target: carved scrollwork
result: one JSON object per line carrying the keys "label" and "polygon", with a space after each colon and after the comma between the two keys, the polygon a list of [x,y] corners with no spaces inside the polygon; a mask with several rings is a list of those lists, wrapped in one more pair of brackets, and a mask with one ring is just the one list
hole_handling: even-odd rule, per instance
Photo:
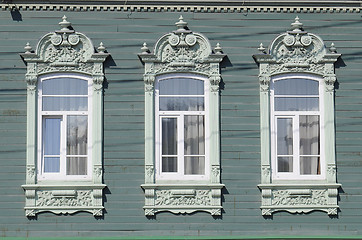
{"label": "carved scrollwork", "polygon": [[152,165],[147,165],[145,168],[145,169],[147,176],[152,177],[154,174],[154,166]]}
{"label": "carved scrollwork", "polygon": [[171,190],[157,190],[156,193],[155,205],[173,205],[177,206],[182,205],[198,205],[207,206],[211,205],[211,191],[209,190],[196,190],[194,196],[180,195],[173,194]]}
{"label": "carved scrollwork", "polygon": [[51,191],[38,191],[37,194],[37,205],[38,207],[47,206],[51,206],[55,207],[62,206],[62,207],[67,206],[91,206],[92,204],[92,199],[91,192],[90,190],[88,191],[77,191],[77,193],[75,197],[62,196],[54,196],[53,192]]}
{"label": "carved scrollwork", "polygon": [[[104,74],[103,71],[103,63],[109,54],[104,52],[105,49],[102,43],[98,48],[98,52],[96,52],[90,39],[82,33],[75,32],[65,16],[60,23],[61,29],[44,35],[39,41],[35,52],[31,52],[32,48],[29,43],[25,45],[25,53],[21,54],[24,60],[27,64],[27,72],[25,76],[27,83],[28,95],[32,97],[28,102],[29,106],[28,111],[28,116],[36,115],[36,94],[38,77],[43,74],[60,73],[76,73],[85,74],[92,77],[93,85],[94,97],[102,94]],[[48,185],[44,187],[42,183],[35,181],[37,173],[33,165],[36,160],[34,158],[35,154],[27,154],[27,179],[26,184],[22,186],[25,190],[26,203],[25,208],[27,216],[33,216],[38,213],[44,211],[50,211],[56,213],[73,213],[81,209],[92,213],[96,215],[103,214],[99,209],[102,209],[102,190],[104,186],[101,182],[102,169],[94,168],[92,178],[89,182],[84,182],[87,186],[80,186],[76,183],[69,187],[77,195],[67,194],[63,196],[59,195],[60,188],[55,184],[54,189]],[[36,152],[37,145],[32,136],[34,133],[28,130],[28,137],[27,150]],[[32,118],[28,123],[32,130],[37,128],[36,118]],[[94,167],[100,158],[96,156],[94,163]],[[95,139],[94,142],[102,142]],[[96,124],[101,125],[100,121]]]}
{"label": "carved scrollwork", "polygon": [[326,205],[327,203],[327,190],[323,189],[324,190],[311,190],[311,194],[294,194],[292,193],[288,190],[278,190],[272,191],[273,196],[272,197],[272,204],[275,205]]}

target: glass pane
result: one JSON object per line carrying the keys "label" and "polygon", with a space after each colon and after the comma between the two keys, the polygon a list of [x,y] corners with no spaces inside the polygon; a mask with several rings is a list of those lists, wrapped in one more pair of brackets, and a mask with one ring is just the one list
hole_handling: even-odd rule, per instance
{"label": "glass pane", "polygon": [[191,175],[195,174],[200,175],[205,174],[205,158],[203,157],[185,157],[184,162],[184,169],[185,175]]}
{"label": "glass pane", "polygon": [[68,116],[67,119],[67,154],[70,155],[86,155],[87,153],[87,139],[88,125],[88,121],[87,123],[88,117],[86,116]]}
{"label": "glass pane", "polygon": [[278,172],[293,172],[293,157],[278,157]]}
{"label": "glass pane", "polygon": [[66,174],[69,175],[87,175],[87,157],[67,157],[66,168]]}
{"label": "glass pane", "polygon": [[159,83],[159,94],[162,95],[203,95],[204,93],[204,83],[202,80],[198,80],[190,78],[177,78],[173,79],[161,80]]}
{"label": "glass pane", "polygon": [[274,94],[277,95],[319,95],[319,82],[314,80],[306,79],[286,79],[284,80],[279,80],[274,82]]}
{"label": "glass pane", "polygon": [[177,172],[177,157],[162,157],[162,172]]}
{"label": "glass pane", "polygon": [[302,116],[302,114],[299,118],[299,124],[300,146],[300,154],[303,155],[319,155],[320,151],[320,137],[319,116]]}
{"label": "glass pane", "polygon": [[177,119],[175,118],[162,118],[162,154],[165,155],[177,155]]}
{"label": "glass pane", "polygon": [[44,172],[47,173],[55,172],[56,173],[60,171],[60,158],[58,157],[44,157]]}
{"label": "glass pane", "polygon": [[185,116],[184,119],[184,154],[187,155],[204,155],[205,153],[205,133],[204,116]]}
{"label": "glass pane", "polygon": [[291,97],[281,98],[276,97],[275,100],[275,110],[278,111],[318,111],[319,109],[319,100],[316,96],[316,98],[309,98],[305,97],[295,98]]}
{"label": "glass pane", "polygon": [[204,109],[204,98],[202,97],[160,97],[159,100],[160,101],[159,105],[160,111],[203,111]]}
{"label": "glass pane", "polygon": [[44,154],[47,155],[59,155],[60,153],[60,130],[61,118],[45,118],[44,120],[43,133],[43,140]]}
{"label": "glass pane", "polygon": [[277,154],[280,155],[292,155],[293,153],[293,127],[292,122],[293,122],[292,118],[278,118],[277,121]]}
{"label": "glass pane", "polygon": [[88,95],[88,81],[74,78],[58,78],[54,79],[44,80],[42,83],[42,94],[45,95]]}
{"label": "glass pane", "polygon": [[320,158],[318,157],[300,157],[300,174],[305,175],[320,175]]}
{"label": "glass pane", "polygon": [[86,97],[43,97],[42,100],[42,105],[43,111],[87,111],[88,107],[88,98]]}

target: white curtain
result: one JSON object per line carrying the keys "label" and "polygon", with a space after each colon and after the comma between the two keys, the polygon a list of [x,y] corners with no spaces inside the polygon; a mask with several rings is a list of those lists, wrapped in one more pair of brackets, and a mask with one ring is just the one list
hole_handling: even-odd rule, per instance
{"label": "white curtain", "polygon": [[[319,124],[319,116],[300,116],[299,118],[300,124],[299,128],[300,142],[300,155],[319,155],[320,147],[319,145],[320,141]],[[313,175],[320,174],[320,160],[319,156],[300,156],[300,174],[311,174]]]}
{"label": "white curtain", "polygon": [[205,156],[191,156],[194,155],[205,155],[205,141],[204,116],[184,116],[184,124],[185,128],[184,133],[184,156],[185,154],[184,161],[184,170],[185,174],[205,174]]}
{"label": "white curtain", "polygon": [[[87,158],[85,155],[87,155],[87,139],[88,125],[87,120],[88,120],[87,116],[68,116],[67,123],[67,155],[73,155],[72,157],[67,157],[67,175],[87,175]],[[78,157],[74,155],[83,155]]]}

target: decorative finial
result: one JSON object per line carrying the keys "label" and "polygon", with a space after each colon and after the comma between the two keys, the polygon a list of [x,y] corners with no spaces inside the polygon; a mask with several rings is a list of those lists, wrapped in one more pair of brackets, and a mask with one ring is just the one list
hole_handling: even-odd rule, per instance
{"label": "decorative finial", "polygon": [[218,44],[217,42],[215,49],[214,50],[216,54],[222,54],[222,49],[219,42]]}
{"label": "decorative finial", "polygon": [[178,30],[182,30],[186,28],[184,27],[186,27],[188,23],[184,21],[183,20],[183,16],[181,15],[180,14],[179,21],[175,23],[178,28]]}
{"label": "decorative finial", "polygon": [[331,53],[336,53],[336,51],[337,53],[336,48],[334,43],[331,43],[331,45],[329,49]]}
{"label": "decorative finial", "polygon": [[27,42],[25,48],[24,46],[25,52],[26,54],[31,53],[32,48],[29,43],[30,42]]}
{"label": "decorative finial", "polygon": [[299,22],[299,17],[297,16],[296,15],[295,22],[291,24],[293,32],[294,31],[301,31],[303,26],[303,23]]}
{"label": "decorative finial", "polygon": [[146,54],[150,53],[150,51],[148,47],[147,46],[146,41],[144,44],[143,42],[143,47],[141,48],[142,52],[142,54]]}
{"label": "decorative finial", "polygon": [[260,45],[258,49],[261,53],[267,53],[265,51],[266,49],[261,42]]}
{"label": "decorative finial", "polygon": [[70,27],[71,23],[67,21],[67,17],[65,15],[62,17],[63,21],[61,22],[59,22],[59,24],[62,28],[61,31],[65,31],[69,30],[69,25]]}
{"label": "decorative finial", "polygon": [[105,49],[106,49],[103,44],[104,43],[100,42],[99,47],[97,49],[99,53],[104,53]]}

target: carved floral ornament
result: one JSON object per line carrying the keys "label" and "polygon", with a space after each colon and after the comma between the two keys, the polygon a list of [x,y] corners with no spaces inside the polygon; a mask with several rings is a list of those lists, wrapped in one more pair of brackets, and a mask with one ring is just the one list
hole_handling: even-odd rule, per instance
{"label": "carved floral ornament", "polygon": [[[167,211],[175,214],[186,213],[191,213],[199,211],[204,211],[214,215],[221,215],[221,190],[224,185],[220,183],[220,161],[218,153],[210,157],[210,179],[203,181],[193,180],[192,184],[181,180],[169,183],[157,181],[155,175],[156,174],[154,148],[155,150],[154,117],[154,86],[157,76],[164,74],[198,74],[206,77],[210,83],[210,90],[209,98],[214,100],[218,104],[220,76],[220,63],[226,55],[223,53],[219,43],[212,51],[209,40],[201,34],[191,31],[181,16],[176,24],[176,30],[162,36],[155,45],[153,54],[144,42],[142,52],[138,55],[144,65],[145,71],[143,77],[145,88],[145,110],[146,114],[145,129],[145,184],[141,185],[145,192],[145,215],[152,216],[159,212]],[[213,116],[215,126],[218,126],[218,110],[214,112],[217,116]],[[217,133],[209,140],[217,143],[219,134]],[[212,106],[218,109],[220,106]]]}
{"label": "carved floral ornament", "polygon": [[[261,80],[260,84],[263,85],[268,84],[267,77],[274,75],[293,72],[300,73],[310,73],[325,76],[334,76],[334,71],[333,64],[341,54],[336,54],[336,49],[333,42],[328,53],[326,48],[322,39],[316,35],[308,32],[303,29],[303,24],[300,22],[298,17],[296,17],[295,22],[291,24],[292,29],[276,37],[267,50],[261,42],[259,49],[260,53],[253,56],[256,62],[260,64],[260,74],[259,76]],[[329,79],[329,84],[334,83],[335,79],[331,81]],[[331,62],[333,66],[328,66]]]}
{"label": "carved floral ornament", "polygon": [[[74,31],[65,15],[62,20],[59,24],[61,29],[47,34],[42,37],[38,43],[35,52],[32,52],[32,48],[28,42],[24,48],[25,52],[22,56],[28,64],[27,79],[33,79],[28,76],[35,76],[42,74],[53,72],[76,72],[101,76],[102,78],[96,78],[95,84],[103,83],[96,80],[103,79],[103,67],[102,64],[108,55],[105,51],[102,41],[97,49],[99,53],[95,53],[93,44],[89,38],[83,34]],[[34,85],[34,82],[28,81],[28,85]]]}
{"label": "carved floral ornament", "polygon": [[153,55],[150,51],[146,43],[143,44],[142,53],[138,55],[141,58],[142,62],[146,64],[145,69],[145,77],[144,75],[145,84],[153,84],[154,79],[151,77],[156,75],[171,72],[190,72],[202,74],[210,77],[214,77],[214,85],[219,84],[220,80],[219,68],[219,64],[225,56],[223,53],[219,43],[218,43],[213,52],[210,43],[206,37],[199,33],[192,32],[187,26],[187,22],[184,21],[182,16],[180,16],[179,20],[176,24],[177,30],[163,36],[156,43]]}
{"label": "carved floral ornament", "polygon": [[[105,48],[101,42],[96,52],[90,39],[84,34],[74,31],[65,15],[59,24],[62,29],[45,34],[38,42],[35,53],[28,42],[24,48],[26,52],[21,55],[27,64],[27,71],[25,77],[27,82],[28,96],[28,100],[27,121],[28,125],[27,138],[27,167],[26,184],[22,186],[25,191],[26,202],[25,207],[25,213],[27,217],[34,217],[36,214],[49,211],[56,214],[71,214],[80,211],[86,211],[91,213],[95,216],[103,216],[103,195],[102,191],[105,186],[102,182],[102,167],[101,156],[97,153],[101,153],[100,145],[93,145],[93,150],[97,150],[92,163],[93,167],[92,179],[87,182],[52,182],[52,184],[41,182],[37,182],[37,175],[36,166],[37,158],[36,154],[37,150],[36,132],[37,126],[37,98],[36,94],[38,77],[43,74],[60,73],[78,73],[87,75],[91,77],[93,82],[93,104],[101,103],[104,76],[103,69],[103,63],[109,54],[105,52]],[[102,125],[102,121],[98,115],[93,116],[93,129],[100,129]],[[93,142],[103,142],[99,136],[94,137]]]}
{"label": "carved floral ornament", "polygon": [[[337,183],[336,178],[335,148],[334,129],[334,84],[336,80],[336,76],[334,72],[334,64],[340,56],[336,51],[334,44],[327,50],[322,39],[316,35],[308,32],[303,29],[303,25],[297,16],[291,26],[291,30],[281,34],[275,38],[267,50],[261,43],[258,49],[260,53],[252,56],[259,65],[260,102],[261,106],[260,110],[261,151],[261,184],[258,185],[261,191],[261,205],[262,215],[271,215],[275,212],[280,211],[286,211],[292,213],[308,213],[312,211],[323,211],[330,215],[336,215],[338,211],[337,199],[338,195],[338,188],[342,185]],[[271,165],[270,124],[270,83],[273,76],[281,74],[302,74],[306,74],[319,75],[323,80],[324,94],[323,108],[331,112],[324,115],[324,124],[325,136],[328,132],[329,137],[325,139],[325,146],[329,146],[323,152],[326,158],[326,175],[325,179],[317,180],[297,180],[273,179]]]}

